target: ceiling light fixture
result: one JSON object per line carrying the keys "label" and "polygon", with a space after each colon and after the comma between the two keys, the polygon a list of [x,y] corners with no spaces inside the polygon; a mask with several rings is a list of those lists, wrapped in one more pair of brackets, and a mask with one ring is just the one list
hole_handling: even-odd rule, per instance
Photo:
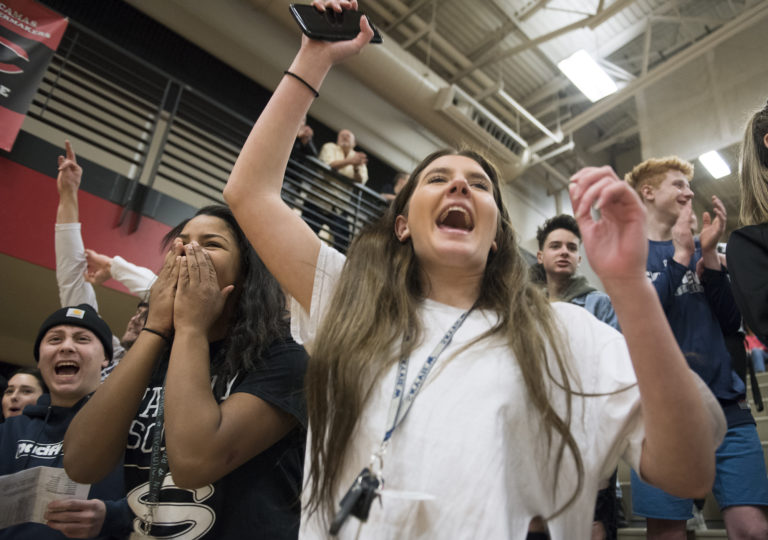
{"label": "ceiling light fixture", "polygon": [[591,55],[582,49],[576,52],[569,57],[559,62],[558,67],[590,101],[595,102],[610,94],[615,93],[618,89],[617,85]]}
{"label": "ceiling light fixture", "polygon": [[718,179],[728,175],[731,173],[731,169],[718,152],[713,150],[700,155],[698,159],[707,170],[711,174],[713,178]]}

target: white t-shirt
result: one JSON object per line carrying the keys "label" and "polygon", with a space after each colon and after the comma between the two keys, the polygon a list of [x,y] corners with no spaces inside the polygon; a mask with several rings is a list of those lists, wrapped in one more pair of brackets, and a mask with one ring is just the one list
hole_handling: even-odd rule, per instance
{"label": "white t-shirt", "polygon": [[[575,490],[577,474],[574,462],[566,449],[561,466],[558,486],[553,495],[555,453],[560,439],[554,438],[550,456],[538,414],[528,400],[519,368],[506,345],[498,338],[486,339],[455,356],[451,354],[493,325],[496,315],[479,309],[469,315],[435,365],[406,418],[395,431],[384,459],[383,474],[386,490],[418,492],[435,496],[430,500],[411,500],[383,495],[382,504],[374,501],[366,524],[351,516],[341,530],[340,538],[359,538],[369,539],[430,538],[473,539],[525,539],[529,523],[534,516],[551,516]],[[625,341],[619,333],[578,306],[558,302],[552,306],[570,342],[572,366],[585,393],[609,393],[623,388],[619,393],[583,398],[574,396],[571,430],[580,450],[585,469],[584,486],[573,506],[547,523],[552,540],[589,538],[598,484],[612,473],[620,456],[638,471],[644,430],[638,389]],[[335,501],[336,505],[382,441],[394,384],[396,365],[378,382],[354,432]],[[295,339],[303,341],[310,351],[321,318],[328,305],[345,258],[330,247],[321,246],[309,315],[293,300],[292,327]],[[409,360],[409,385],[430,352],[464,310],[426,300],[420,310],[425,336]],[[302,515],[301,538],[327,538],[318,515]],[[565,401],[562,391],[551,384],[551,400],[562,415]]]}

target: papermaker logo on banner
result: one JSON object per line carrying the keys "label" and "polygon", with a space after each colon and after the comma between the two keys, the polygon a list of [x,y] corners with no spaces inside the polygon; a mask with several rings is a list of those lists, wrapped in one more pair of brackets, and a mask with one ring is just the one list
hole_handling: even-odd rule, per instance
{"label": "papermaker logo on banner", "polygon": [[47,67],[63,36],[68,20],[50,9],[32,0],[0,0],[0,149],[10,151],[23,122],[26,113],[42,80]]}

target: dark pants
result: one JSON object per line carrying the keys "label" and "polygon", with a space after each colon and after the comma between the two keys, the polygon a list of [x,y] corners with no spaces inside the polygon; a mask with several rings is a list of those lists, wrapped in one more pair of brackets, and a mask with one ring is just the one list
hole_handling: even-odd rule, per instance
{"label": "dark pants", "polygon": [[598,491],[594,517],[594,521],[598,521],[602,523],[604,527],[606,535],[606,540],[616,540],[617,536],[618,506],[619,503],[616,494],[616,487],[617,471],[616,469],[610,478],[608,487]]}

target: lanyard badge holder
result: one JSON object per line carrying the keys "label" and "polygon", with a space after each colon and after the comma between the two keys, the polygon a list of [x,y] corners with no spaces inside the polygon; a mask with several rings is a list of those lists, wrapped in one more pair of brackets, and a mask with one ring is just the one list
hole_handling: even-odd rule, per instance
{"label": "lanyard badge holder", "polygon": [[168,464],[167,452],[162,447],[162,442],[164,427],[164,398],[165,384],[163,384],[159,402],[157,414],[156,414],[150,465],[149,492],[146,502],[146,511],[141,517],[140,529],[144,536],[150,536],[151,531],[155,516],[155,510],[158,505],[160,493],[164,479],[169,469]]}
{"label": "lanyard badge holder", "polygon": [[367,521],[373,501],[378,498],[381,503],[381,488],[384,483],[382,474],[383,466],[383,458],[390,439],[397,426],[404,420],[424,382],[439,356],[449,345],[454,335],[472,310],[472,308],[461,315],[437,345],[425,362],[407,394],[404,393],[408,364],[408,359],[404,357],[400,360],[392,399],[390,405],[387,423],[388,427],[378,451],[372,455],[370,465],[362,470],[340,502],[340,507],[331,524],[329,532],[332,536],[336,536],[347,519],[351,515],[363,522]]}

